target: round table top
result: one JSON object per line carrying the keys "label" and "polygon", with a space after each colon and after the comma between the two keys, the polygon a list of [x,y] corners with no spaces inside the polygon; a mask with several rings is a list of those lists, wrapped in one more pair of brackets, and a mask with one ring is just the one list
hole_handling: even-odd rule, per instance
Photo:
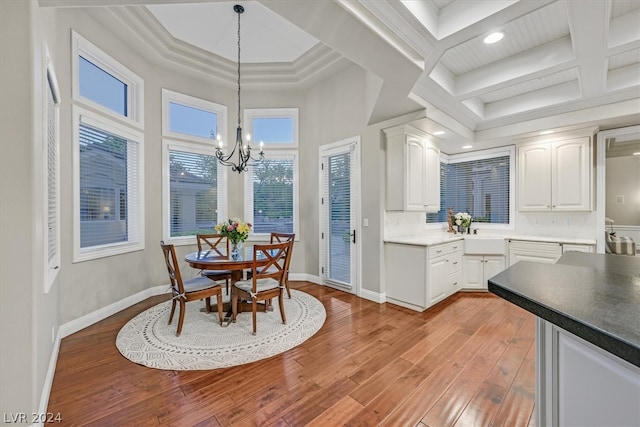
{"label": "round table top", "polygon": [[[214,251],[208,250],[193,252],[185,255],[185,261],[192,267],[201,269],[216,270],[241,270],[253,267],[253,247],[251,246],[241,248],[240,255],[236,260],[228,256],[221,256]],[[263,265],[267,263],[267,259],[262,260],[258,259],[258,265]]]}

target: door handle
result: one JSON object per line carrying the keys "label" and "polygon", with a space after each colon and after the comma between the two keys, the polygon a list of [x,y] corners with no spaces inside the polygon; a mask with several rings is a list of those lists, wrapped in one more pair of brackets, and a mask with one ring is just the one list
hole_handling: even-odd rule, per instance
{"label": "door handle", "polygon": [[352,234],[351,232],[350,236],[352,237],[352,243],[355,244],[356,242],[356,230],[354,229]]}

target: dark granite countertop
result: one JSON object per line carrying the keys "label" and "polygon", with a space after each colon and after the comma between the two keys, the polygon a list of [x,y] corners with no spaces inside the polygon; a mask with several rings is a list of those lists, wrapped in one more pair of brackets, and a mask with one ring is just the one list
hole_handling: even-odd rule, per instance
{"label": "dark granite countertop", "polygon": [[554,265],[521,260],[489,280],[488,287],[489,291],[629,362],[640,368],[640,257],[617,255],[568,252]]}

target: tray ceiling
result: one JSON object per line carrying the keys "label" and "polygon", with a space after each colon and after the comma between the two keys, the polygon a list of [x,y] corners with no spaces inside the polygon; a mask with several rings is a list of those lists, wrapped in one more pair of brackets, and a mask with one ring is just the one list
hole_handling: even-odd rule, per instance
{"label": "tray ceiling", "polygon": [[[517,1],[451,0],[419,1],[415,0],[303,1],[261,0],[240,3],[247,9],[242,16],[242,60],[247,84],[304,86],[322,79],[354,62],[380,79],[379,91],[371,108],[370,123],[424,108],[427,121],[465,140],[499,139],[508,135],[524,135],[548,127],[560,130],[587,124],[606,128],[640,123],[640,0],[597,0],[591,1],[539,0]],[[156,49],[170,52],[175,61],[214,68],[213,73],[232,83],[235,78],[237,16],[233,10],[233,2],[198,0],[94,0],[93,4],[111,6],[110,10],[135,29]],[[501,42],[489,45],[483,43],[483,37],[497,29],[506,34]],[[61,0],[39,0],[41,5],[59,5]],[[67,5],[81,5],[84,0],[62,0]]]}

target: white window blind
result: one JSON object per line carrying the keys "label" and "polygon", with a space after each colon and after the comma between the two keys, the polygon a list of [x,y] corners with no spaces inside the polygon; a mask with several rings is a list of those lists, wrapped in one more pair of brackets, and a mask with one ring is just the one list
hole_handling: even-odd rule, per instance
{"label": "white window blind", "polygon": [[454,159],[441,163],[441,207],[439,213],[427,214],[427,223],[440,222],[447,222],[447,209],[452,208],[454,212],[468,212],[476,223],[509,224],[510,220],[511,156],[502,152],[500,155],[482,158],[468,159]]}
{"label": "white window blind", "polygon": [[170,217],[169,224],[171,237],[186,236],[194,236],[199,233],[212,233],[215,225],[219,222],[218,165],[216,156],[169,149],[169,184],[170,192],[169,209]]}
{"label": "white window blind", "polygon": [[139,148],[138,143],[85,123],[80,123],[79,130],[80,248],[85,248],[139,241],[138,211],[140,190],[139,173]]}
{"label": "white window blind", "polygon": [[[46,155],[47,169],[46,177],[47,205],[46,219],[47,227],[47,266],[48,276],[51,277],[52,273],[59,268],[60,262],[59,202],[59,176],[58,172],[59,166],[59,160],[58,156],[59,148],[59,101],[55,76],[52,70],[47,70],[46,119],[46,133],[47,151]],[[47,291],[51,284],[51,280],[47,280]]]}
{"label": "white window blind", "polygon": [[351,233],[355,225],[351,223],[353,204],[351,190],[352,174],[355,170],[356,157],[351,150],[343,153],[328,155],[322,159],[322,168],[327,170],[323,175],[322,202],[322,224],[325,253],[323,257],[323,281],[341,285],[350,285],[351,281],[352,247],[351,243],[352,237]]}
{"label": "white window blind", "polygon": [[257,164],[250,169],[250,180],[248,190],[251,196],[252,216],[253,234],[268,234],[272,232],[279,232],[294,233],[295,205],[295,182],[294,177],[296,173],[297,163],[295,156],[282,156],[278,158],[267,159]]}

